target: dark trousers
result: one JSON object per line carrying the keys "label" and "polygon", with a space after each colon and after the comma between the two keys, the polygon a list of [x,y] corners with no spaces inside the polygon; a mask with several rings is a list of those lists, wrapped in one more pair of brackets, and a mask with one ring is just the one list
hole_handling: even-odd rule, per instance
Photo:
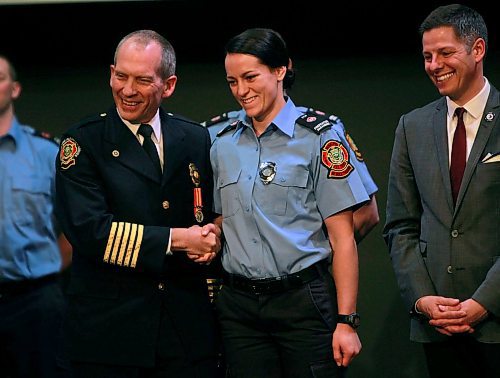
{"label": "dark trousers", "polygon": [[49,279],[21,282],[4,286],[0,285],[0,376],[11,378],[56,378],[69,376],[69,366],[67,361],[63,358],[61,326],[65,308],[65,299],[56,276]]}
{"label": "dark trousers", "polygon": [[326,270],[321,276],[300,287],[273,294],[253,294],[237,290],[224,284],[215,301],[220,323],[228,372],[230,378],[271,378],[342,377],[346,369],[337,367],[333,359],[332,336],[335,325],[336,304],[332,301],[335,296],[335,290],[332,278]]}
{"label": "dark trousers", "polygon": [[484,343],[479,342],[469,335],[454,335],[444,342],[427,343],[423,345],[427,361],[429,376],[433,378],[451,377],[456,378],[474,377],[489,378],[496,378],[500,377],[500,344]]}
{"label": "dark trousers", "polygon": [[[164,303],[162,310],[158,340],[159,340],[156,351],[155,367],[119,366],[72,361],[72,378],[222,378],[223,374],[217,366],[217,355],[215,350],[212,358],[208,358],[204,360],[193,361],[187,353],[186,349],[177,333],[175,325],[168,311],[168,306]],[[198,321],[205,321],[201,317]]]}

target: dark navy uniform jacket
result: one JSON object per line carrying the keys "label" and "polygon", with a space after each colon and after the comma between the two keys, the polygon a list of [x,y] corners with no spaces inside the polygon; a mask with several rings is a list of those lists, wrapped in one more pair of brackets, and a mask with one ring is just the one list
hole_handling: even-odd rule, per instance
{"label": "dark navy uniform jacket", "polygon": [[[74,126],[63,136],[58,158],[56,179],[57,197],[56,213],[63,229],[74,248],[71,278],[68,289],[69,301],[67,332],[69,338],[70,356],[74,360],[121,365],[149,366],[153,364],[158,338],[161,307],[165,305],[175,324],[187,353],[193,360],[205,358],[215,353],[212,312],[207,291],[204,267],[189,260],[183,252],[176,252],[169,256],[166,253],[170,235],[170,227],[186,227],[211,221],[212,195],[212,172],[209,159],[210,136],[204,127],[160,110],[164,157],[163,177],[159,177],[152,163],[135,136],[119,117],[116,109],[112,108],[109,112],[89,119]],[[201,189],[204,220],[198,224],[194,209],[194,189],[197,185]],[[200,176],[195,180],[192,176],[193,166]]]}

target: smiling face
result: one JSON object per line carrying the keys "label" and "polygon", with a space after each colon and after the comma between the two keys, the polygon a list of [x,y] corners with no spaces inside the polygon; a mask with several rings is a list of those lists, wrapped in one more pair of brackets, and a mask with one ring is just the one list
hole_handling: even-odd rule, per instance
{"label": "smiling face", "polygon": [[248,54],[234,53],[228,53],[225,59],[226,79],[232,93],[235,98],[245,111],[247,115],[255,120],[257,124],[265,124],[266,127],[275,117],[285,104],[283,92],[283,81],[286,71],[286,67],[271,68],[260,61],[257,57]]}
{"label": "smiling face", "polygon": [[425,70],[441,95],[448,96],[459,105],[463,105],[475,96],[482,88],[484,84],[483,71],[483,66],[482,62],[485,54],[485,43],[482,38],[478,38],[471,47],[467,46],[464,41],[459,40],[456,35],[453,28],[449,26],[443,26],[431,29],[423,33],[422,39],[423,53],[425,64]]}
{"label": "smiling face", "polygon": [[147,123],[153,118],[163,99],[171,96],[174,90],[177,78],[173,75],[167,78],[160,77],[160,67],[162,55],[161,46],[155,42],[150,42],[146,45],[136,42],[133,38],[121,45],[116,57],[116,64],[111,66],[110,84],[116,105],[121,117],[133,123]]}

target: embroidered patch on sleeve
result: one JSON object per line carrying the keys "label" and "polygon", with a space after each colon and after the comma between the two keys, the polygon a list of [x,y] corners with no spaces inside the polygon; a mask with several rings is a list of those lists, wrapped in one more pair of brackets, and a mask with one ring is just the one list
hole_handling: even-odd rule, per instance
{"label": "embroidered patch on sleeve", "polygon": [[347,131],[344,131],[345,137],[348,142],[350,147],[353,151],[355,154],[357,160],[361,162],[364,160],[362,155],[354,141],[350,135]]}
{"label": "embroidered patch on sleeve", "polygon": [[352,172],[353,168],[349,160],[349,154],[346,148],[339,141],[333,140],[327,140],[321,149],[321,161],[322,165],[326,167],[328,171],[327,178],[331,178],[336,179],[345,178]]}
{"label": "embroidered patch on sleeve", "polygon": [[76,158],[80,153],[81,149],[77,142],[73,138],[69,137],[63,140],[61,144],[60,151],[60,155],[61,169],[65,170],[76,164]]}

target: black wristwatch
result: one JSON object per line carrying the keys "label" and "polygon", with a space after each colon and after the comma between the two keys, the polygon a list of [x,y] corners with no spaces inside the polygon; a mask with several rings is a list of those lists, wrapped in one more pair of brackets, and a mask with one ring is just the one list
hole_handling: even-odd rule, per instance
{"label": "black wristwatch", "polygon": [[358,328],[360,324],[360,315],[355,312],[348,315],[340,314],[337,315],[337,322],[340,323],[348,324],[349,325],[354,329]]}

